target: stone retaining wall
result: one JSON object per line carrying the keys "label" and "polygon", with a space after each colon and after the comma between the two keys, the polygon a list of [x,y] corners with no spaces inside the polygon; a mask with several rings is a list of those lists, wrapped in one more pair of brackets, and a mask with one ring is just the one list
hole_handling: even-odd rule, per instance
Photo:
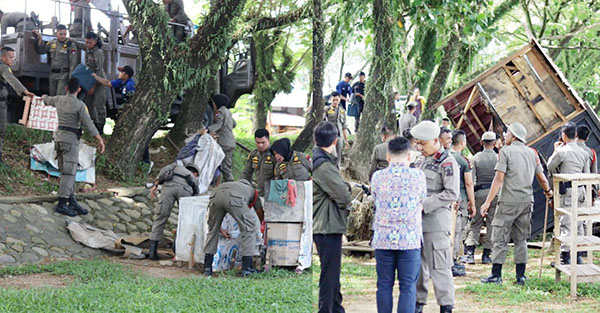
{"label": "stone retaining wall", "polygon": [[[151,231],[153,219],[153,209],[157,200],[151,201],[148,196],[148,190],[143,188],[113,189],[108,193],[84,195],[78,195],[79,203],[90,212],[84,216],[69,217],[52,211],[57,202],[57,197],[20,197],[0,198],[0,266],[11,265],[23,263],[35,263],[47,260],[76,259],[84,259],[106,254],[102,251],[85,247],[72,239],[66,227],[66,221],[70,219],[79,222],[83,222],[102,229],[111,230],[118,234],[140,235]],[[174,207],[163,235],[173,239],[172,231],[176,229],[178,208]]]}

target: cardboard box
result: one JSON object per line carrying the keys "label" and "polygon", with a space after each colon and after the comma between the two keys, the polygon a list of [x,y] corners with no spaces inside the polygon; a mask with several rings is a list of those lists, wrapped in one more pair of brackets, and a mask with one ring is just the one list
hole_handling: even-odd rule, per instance
{"label": "cardboard box", "polygon": [[268,264],[278,266],[299,266],[299,261],[300,243],[303,227],[302,229],[303,223],[267,223],[267,260]]}

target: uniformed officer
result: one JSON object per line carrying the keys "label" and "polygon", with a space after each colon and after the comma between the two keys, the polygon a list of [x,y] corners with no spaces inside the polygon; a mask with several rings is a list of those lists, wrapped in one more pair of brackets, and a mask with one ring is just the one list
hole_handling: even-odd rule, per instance
{"label": "uniformed officer", "polygon": [[464,131],[460,130],[454,130],[452,137],[452,149],[449,151],[459,165],[460,189],[460,199],[454,206],[457,215],[456,219],[454,236],[453,253],[454,264],[452,267],[453,276],[466,276],[465,267],[457,261],[458,256],[466,235],[467,227],[470,218],[474,216],[476,210],[473,186],[473,180],[471,172],[471,166],[468,160],[462,155],[462,151],[466,148],[466,136]]}
{"label": "uniformed officer", "polygon": [[[590,173],[590,160],[588,152],[578,146],[576,140],[577,126],[569,121],[561,127],[561,137],[562,141],[557,141],[554,145],[554,152],[550,157],[547,164],[548,170],[552,175],[557,174],[567,174]],[[585,190],[584,186],[580,186],[577,191],[578,195],[578,199],[572,199],[571,188],[570,182],[562,183],[562,187],[559,191],[560,195],[561,207],[570,207],[572,201],[578,201],[582,205],[585,200]],[[560,215],[560,232],[561,236],[571,236],[571,226],[570,217],[566,215]],[[561,258],[562,264],[570,264],[570,250],[567,245],[561,244]],[[585,235],[583,222],[578,222],[577,233],[581,236]],[[583,264],[582,252],[577,252],[577,264]]]}
{"label": "uniformed officer", "polygon": [[[102,135],[107,114],[106,109],[106,93],[105,86],[98,82],[97,81],[93,88],[87,92],[84,101],[99,132]],[[102,78],[106,78],[104,67],[104,53],[101,48],[102,42],[95,33],[90,32],[85,35],[85,57],[86,65],[93,73]]]}
{"label": "uniformed officer", "polygon": [[13,49],[9,47],[4,47],[0,49],[0,165],[4,165],[2,158],[2,152],[7,121],[7,106],[8,86],[12,87],[17,94],[18,95],[26,95],[32,97],[35,95],[28,91],[13,74],[11,68],[15,58],[15,53]]}
{"label": "uniformed officer", "polygon": [[516,267],[516,283],[523,286],[526,280],[525,273],[527,258],[527,240],[530,235],[533,198],[532,180],[535,176],[548,198],[552,195],[552,191],[544,174],[537,152],[525,145],[526,141],[527,131],[524,126],[517,122],[510,125],[505,138],[506,146],[501,149],[495,169],[495,175],[488,195],[485,202],[481,207],[481,213],[485,218],[493,200],[498,193],[502,189],[498,199],[498,203],[493,221],[492,247],[492,274],[485,278],[481,278],[481,282],[502,284],[501,270],[508,251],[508,243],[512,235],[514,243],[514,256]]}
{"label": "uniformed officer", "polygon": [[39,54],[47,54],[51,70],[49,77],[49,96],[62,95],[66,95],[67,85],[70,75],[77,65],[77,51],[76,46],[71,40],[67,38],[67,27],[61,24],[56,27],[56,38],[43,44],[42,37],[37,30],[32,32],[38,39],[35,46],[36,50]]}
{"label": "uniformed officer", "polygon": [[164,228],[166,224],[176,201],[183,197],[196,196],[199,192],[198,182],[199,168],[193,163],[189,163],[184,166],[174,163],[161,169],[155,181],[150,193],[151,200],[155,197],[159,184],[163,184],[157,205],[154,210],[156,216],[152,226],[152,231],[150,235],[150,248],[148,258],[155,260],[159,259],[157,252],[158,243],[163,235]]}
{"label": "uniformed officer", "polygon": [[[184,6],[182,0],[163,0],[164,5],[165,3],[165,8],[168,14],[171,19],[170,22],[181,24],[188,24],[189,18],[184,11]],[[177,25],[172,25],[173,30],[176,40],[179,42],[183,41],[185,37],[185,27]]]}
{"label": "uniformed officer", "polygon": [[451,204],[459,200],[459,188],[460,184],[458,164],[449,152],[441,146],[439,137],[440,127],[430,121],[423,121],[411,130],[411,134],[416,140],[418,149],[422,154],[415,162],[415,166],[424,171],[427,179],[427,197],[423,203],[423,239],[421,271],[417,283],[417,299],[416,312],[423,312],[423,306],[427,303],[429,279],[433,282],[436,299],[442,313],[452,312],[454,301],[454,288],[451,268],[452,264],[452,255],[450,238],[451,224]]}
{"label": "uniformed officer", "polygon": [[81,125],[83,124],[91,136],[97,138],[100,154],[104,153],[105,146],[102,138],[98,133],[88,113],[84,103],[77,98],[77,94],[81,89],[77,78],[70,78],[67,84],[68,95],[62,96],[41,96],[45,104],[56,107],[59,125],[57,130],[54,134],[54,141],[58,164],[58,168],[61,173],[59,189],[58,194],[59,198],[58,203],[54,210],[59,213],[70,216],[83,215],[88,214],[87,210],[82,207],[77,203],[75,195],[75,178],[78,166],[79,146],[82,130]]}
{"label": "uniformed officer", "polygon": [[577,145],[581,148],[585,150],[589,156],[590,164],[590,173],[598,173],[597,162],[597,158],[595,150],[588,147],[586,143],[589,138],[590,130],[588,126],[584,125],[577,126]]}
{"label": "uniformed officer", "polygon": [[91,9],[89,4],[91,0],[79,0],[73,2],[74,8],[73,17],[73,21],[69,28],[69,33],[72,38],[81,38],[83,34],[86,34],[93,31],[93,27],[91,21]]}
{"label": "uniformed officer", "polygon": [[392,140],[394,135],[392,130],[384,126],[381,131],[381,135],[382,143],[376,145],[374,149],[371,157],[371,161],[369,175],[369,181],[375,172],[382,169],[386,168],[388,165],[387,157],[386,157],[388,150],[388,144],[390,140]]}
{"label": "uniformed officer", "polygon": [[[220,231],[220,227],[225,216],[228,212],[237,222],[240,229],[240,252],[242,255],[242,275],[247,276],[258,272],[252,267],[252,257],[258,254],[256,247],[256,233],[259,229],[260,225],[258,221],[262,222],[264,218],[262,203],[258,195],[258,191],[253,188],[250,182],[245,179],[237,181],[223,183],[216,187],[210,196],[208,218],[208,224],[209,230],[206,239],[204,250],[205,255],[204,266],[204,276],[212,276],[212,264],[214,255],[217,251],[218,239],[218,235]],[[257,214],[260,219],[255,219]]]}
{"label": "uniformed officer", "polygon": [[209,126],[207,130],[201,130],[200,133],[203,134],[209,131],[213,137],[216,137],[218,143],[226,155],[221,164],[221,170],[225,181],[233,181],[234,179],[232,171],[233,159],[233,155],[236,145],[235,137],[233,133],[233,129],[237,125],[231,113],[227,106],[229,103],[229,99],[226,95],[220,94],[216,94],[211,97],[214,111],[216,112],[213,125]]}
{"label": "uniformed officer", "polygon": [[406,129],[410,129],[414,127],[417,123],[417,118],[413,115],[416,110],[416,103],[414,102],[410,102],[407,106],[407,112],[401,115],[399,122],[399,133],[402,134]]}
{"label": "uniformed officer", "polygon": [[450,150],[452,147],[452,131],[449,129],[445,127],[440,127],[440,136],[439,134],[440,143],[445,149]]}
{"label": "uniformed officer", "polygon": [[[497,153],[493,150],[496,139],[496,134],[492,132],[485,132],[481,138],[484,150],[476,153],[472,160],[472,176],[475,181],[475,205],[477,209],[484,203],[489,193],[495,171],[494,172],[498,157]],[[467,235],[465,253],[466,254],[465,261],[468,264],[475,264],[474,255],[476,245],[479,243],[481,229],[484,219],[478,209],[472,219],[469,226],[469,230]],[[493,231],[493,219],[497,201],[495,197],[492,202],[485,218],[486,226],[486,235],[482,241],[483,250],[482,259],[482,264],[488,264],[492,262],[490,256],[492,249],[492,243],[491,238]]]}
{"label": "uniformed officer", "polygon": [[250,152],[247,158],[242,176],[242,178],[252,182],[253,174],[256,173],[256,182],[259,192],[259,196],[263,197],[265,194],[265,183],[270,180],[274,179],[275,167],[274,168],[276,162],[273,155],[270,150],[269,133],[266,129],[262,128],[255,131],[255,138],[256,148]]}
{"label": "uniformed officer", "polygon": [[331,101],[331,105],[325,107],[325,113],[324,120],[334,123],[337,127],[339,135],[336,147],[338,166],[341,164],[343,147],[349,148],[349,145],[347,139],[346,111],[340,106],[340,94],[337,92],[332,92],[330,97]]}
{"label": "uniformed officer", "polygon": [[310,156],[306,154],[292,150],[290,140],[287,138],[283,138],[274,142],[270,149],[278,163],[275,166],[274,179],[290,179],[298,181],[306,181],[310,180],[312,169],[312,161]]}

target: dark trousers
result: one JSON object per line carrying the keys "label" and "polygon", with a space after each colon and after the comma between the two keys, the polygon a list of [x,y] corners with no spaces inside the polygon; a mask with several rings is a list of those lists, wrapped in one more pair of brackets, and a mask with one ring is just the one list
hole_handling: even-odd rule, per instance
{"label": "dark trousers", "polygon": [[344,313],[345,311],[342,305],[342,296],[340,292],[340,283],[342,234],[314,234],[313,239],[316,245],[321,265],[321,270],[319,282],[319,292],[318,313]]}
{"label": "dark trousers", "polygon": [[393,290],[396,273],[398,279],[400,292],[398,301],[397,312],[409,312],[411,313],[415,311],[416,297],[416,285],[420,269],[421,261],[421,253],[420,249],[406,250],[389,250],[375,249],[377,280],[377,290],[376,297],[378,313],[391,313],[393,308]]}

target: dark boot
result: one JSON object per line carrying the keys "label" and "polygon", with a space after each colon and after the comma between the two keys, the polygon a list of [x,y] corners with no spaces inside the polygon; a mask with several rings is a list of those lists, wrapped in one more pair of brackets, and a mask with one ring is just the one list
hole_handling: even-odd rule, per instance
{"label": "dark boot", "polygon": [[465,246],[465,256],[463,259],[466,264],[475,264],[474,255],[475,250],[475,246]]}
{"label": "dark boot", "polygon": [[491,250],[489,249],[485,249],[483,250],[482,259],[482,264],[491,264],[492,262],[490,255],[491,254]]}
{"label": "dark boot", "polygon": [[258,271],[252,267],[252,256],[242,256],[242,276],[246,277],[254,274],[258,273]]}
{"label": "dark boot", "polygon": [[466,275],[466,271],[464,265],[460,264],[459,264],[455,261],[453,266],[451,268],[453,277],[467,276]]}
{"label": "dark boot", "polygon": [[77,213],[69,207],[67,206],[68,198],[59,198],[57,206],[54,209],[55,212],[72,217],[77,216]]}
{"label": "dark boot", "polygon": [[440,313],[452,313],[452,309],[453,309],[452,305],[447,305],[445,306],[440,306]]}
{"label": "dark boot", "polygon": [[157,251],[158,241],[154,240],[150,240],[150,245],[148,257],[151,260],[159,260],[159,259]]}
{"label": "dark boot", "polygon": [[483,283],[489,283],[502,284],[501,269],[502,271],[502,264],[493,264],[492,267],[492,274],[485,278],[481,278],[480,281]]}
{"label": "dark boot", "polygon": [[524,263],[518,263],[520,264],[516,264],[516,284],[522,286],[524,286],[527,279],[525,275],[526,264]]}
{"label": "dark boot", "polygon": [[416,303],[416,306],[415,313],[423,313],[424,305],[425,304],[420,303]]}
{"label": "dark boot", "polygon": [[584,264],[583,255],[584,257],[584,252],[577,252],[577,264]]}
{"label": "dark boot", "polygon": [[214,257],[214,254],[205,254],[204,263],[204,276],[211,277],[213,273],[212,268],[213,261]]}
{"label": "dark boot", "polygon": [[74,211],[78,214],[80,215],[84,215],[88,214],[88,211],[80,205],[78,203],[76,199],[75,194],[72,194],[69,198],[68,200],[69,204],[69,208]]}
{"label": "dark boot", "polygon": [[570,250],[569,252],[561,252],[561,264],[566,265],[571,264],[570,254]]}

